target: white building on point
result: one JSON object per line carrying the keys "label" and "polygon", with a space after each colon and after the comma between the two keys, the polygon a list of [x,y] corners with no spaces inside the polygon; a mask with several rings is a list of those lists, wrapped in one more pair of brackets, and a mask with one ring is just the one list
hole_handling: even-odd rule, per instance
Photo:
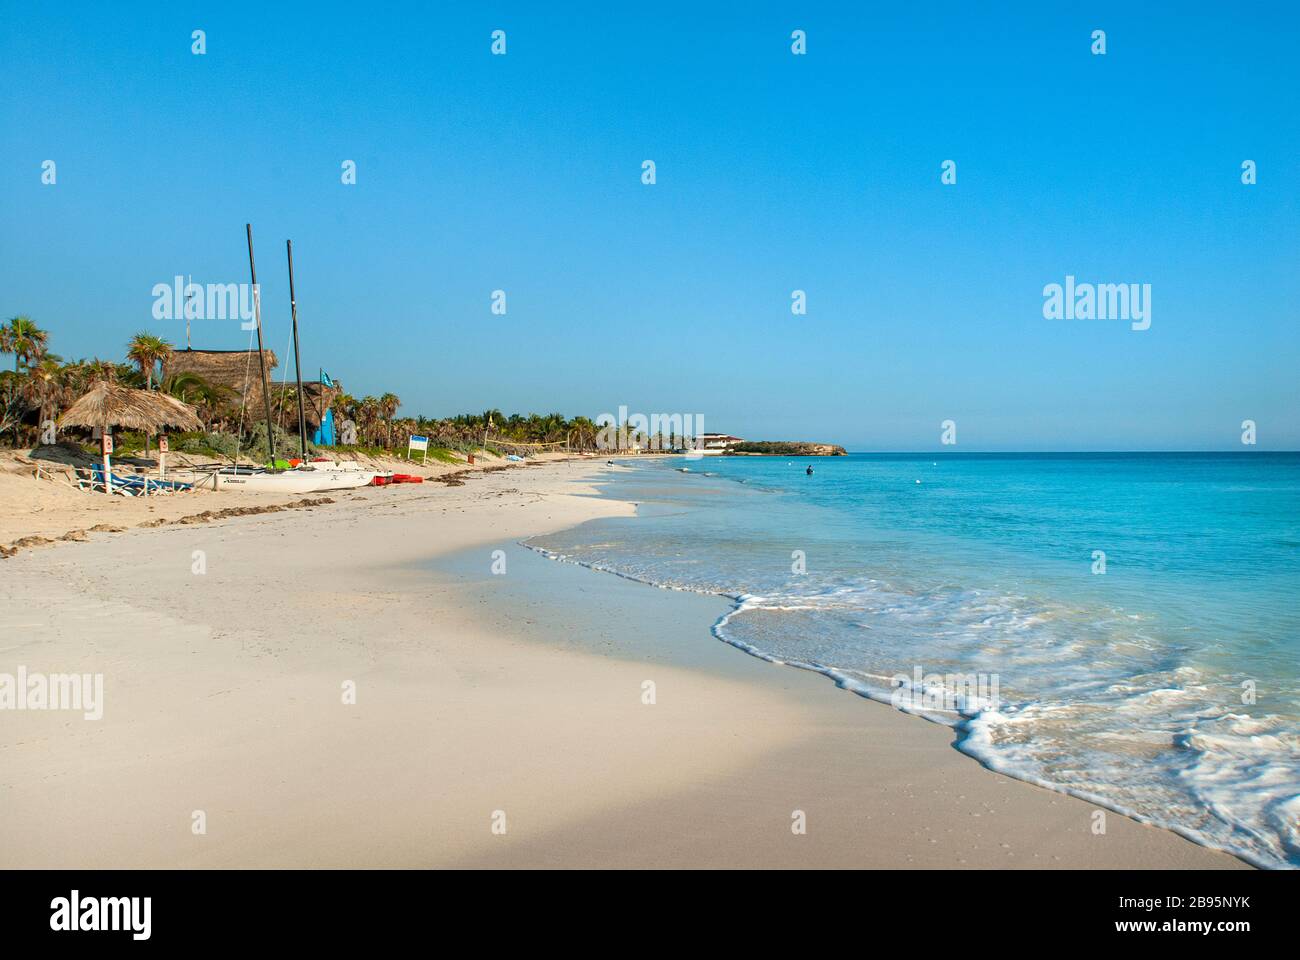
{"label": "white building on point", "polygon": [[696,438],[697,448],[705,455],[721,455],[735,445],[744,442],[742,438],[725,434],[711,433],[705,433]]}

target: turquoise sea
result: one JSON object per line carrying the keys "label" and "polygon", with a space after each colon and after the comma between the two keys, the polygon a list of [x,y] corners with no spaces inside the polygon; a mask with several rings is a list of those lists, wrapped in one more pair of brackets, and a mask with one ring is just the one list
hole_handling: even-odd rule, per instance
{"label": "turquoise sea", "polygon": [[608,494],[639,503],[638,517],[600,520],[528,543],[552,556],[665,587],[727,595],[737,606],[714,627],[715,636],[761,657],[820,671],[849,689],[956,727],[959,748],[994,769],[1090,799],[1274,868],[1300,864],[1300,454],[866,454],[814,459],[727,457],[649,459],[609,475]]}

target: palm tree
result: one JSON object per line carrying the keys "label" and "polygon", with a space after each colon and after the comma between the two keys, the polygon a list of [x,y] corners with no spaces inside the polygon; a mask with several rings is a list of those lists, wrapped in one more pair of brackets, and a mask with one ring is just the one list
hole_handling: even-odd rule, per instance
{"label": "palm tree", "polygon": [[380,414],[379,400],[373,396],[367,395],[359,402],[357,410],[358,430],[363,441],[367,436],[374,440],[373,426]]}
{"label": "palm tree", "polygon": [[145,332],[136,333],[128,345],[127,359],[137,364],[146,381],[146,389],[151,390],[155,367],[169,356],[173,349],[171,344],[164,339]]}
{"label": "palm tree", "polygon": [[543,432],[540,442],[558,442],[566,437],[567,427],[566,419],[562,413],[554,412],[543,417]]}
{"label": "palm tree", "polygon": [[[138,366],[145,379],[145,390],[152,390],[153,377],[156,366],[170,354],[173,345],[163,339],[145,332],[141,332],[136,334],[128,344],[127,359]],[[150,453],[150,438],[146,433],[145,440],[145,456]]]}
{"label": "palm tree", "polygon": [[44,353],[48,334],[37,327],[31,319],[23,314],[11,319],[8,325],[0,326],[0,353],[13,353],[15,358],[13,371],[4,377],[0,392],[0,431],[13,425],[16,443],[21,441],[21,421],[29,409],[34,386],[31,380],[20,375],[21,371]]}
{"label": "palm tree", "polygon": [[394,416],[401,402],[395,394],[390,392],[382,394],[378,402],[379,410],[387,420],[386,446],[391,447],[391,436]]}
{"label": "palm tree", "polygon": [[340,391],[334,395],[330,403],[330,408],[333,412],[336,423],[335,430],[336,444],[341,445],[342,435],[342,426],[343,422],[350,419],[356,422],[357,400],[351,395]]}
{"label": "palm tree", "polygon": [[83,364],[85,378],[87,386],[102,380],[112,382],[116,382],[118,378],[118,365],[110,361],[106,361],[99,358],[95,358]]}
{"label": "palm tree", "polygon": [[577,416],[570,421],[568,438],[571,445],[575,446],[580,452],[590,447],[594,448],[598,431],[593,421],[584,416]]}
{"label": "palm tree", "polygon": [[113,364],[116,382],[132,388],[143,389],[147,386],[145,376],[137,366],[131,363],[121,362]]}
{"label": "palm tree", "polygon": [[18,372],[44,353],[49,334],[42,330],[26,315],[19,315],[10,320],[8,327],[0,327],[0,352],[15,354],[14,373]]}
{"label": "palm tree", "polygon": [[198,414],[204,425],[205,431],[210,431],[212,422],[220,413],[237,395],[234,389],[225,385],[214,384],[195,373],[187,371],[171,373],[159,386],[162,391],[196,407]]}
{"label": "palm tree", "polygon": [[45,355],[38,364],[30,369],[29,374],[32,380],[39,407],[38,423],[43,424],[47,418],[47,407],[52,415],[60,400],[64,385],[65,368],[57,357],[50,355]]}

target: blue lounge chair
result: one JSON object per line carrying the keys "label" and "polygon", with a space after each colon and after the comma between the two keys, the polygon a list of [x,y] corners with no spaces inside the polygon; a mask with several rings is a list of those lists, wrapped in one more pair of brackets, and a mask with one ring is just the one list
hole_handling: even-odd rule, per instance
{"label": "blue lounge chair", "polygon": [[[193,489],[191,484],[131,475],[124,477],[112,472],[110,476],[113,490],[128,495],[152,495],[156,493],[169,493]],[[93,488],[103,489],[105,484],[103,467],[95,464],[90,471],[90,481]]]}

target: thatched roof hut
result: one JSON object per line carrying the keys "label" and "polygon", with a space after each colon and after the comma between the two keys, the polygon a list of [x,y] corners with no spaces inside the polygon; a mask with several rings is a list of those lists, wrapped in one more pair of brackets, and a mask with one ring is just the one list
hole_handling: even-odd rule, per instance
{"label": "thatched roof hut", "polygon": [[142,431],[148,434],[159,434],[169,427],[184,430],[199,430],[203,427],[193,407],[167,394],[124,387],[107,381],[98,381],[64,413],[59,422],[60,427],[73,426],[111,428],[115,426]]}
{"label": "thatched roof hut", "polygon": [[[171,351],[163,362],[163,378],[178,373],[192,373],[212,384],[229,388],[238,397],[242,396],[245,407],[259,413],[263,410],[263,397],[261,375],[257,351],[241,350],[226,351],[185,349]],[[264,351],[268,381],[277,363],[274,353],[269,349]]]}

